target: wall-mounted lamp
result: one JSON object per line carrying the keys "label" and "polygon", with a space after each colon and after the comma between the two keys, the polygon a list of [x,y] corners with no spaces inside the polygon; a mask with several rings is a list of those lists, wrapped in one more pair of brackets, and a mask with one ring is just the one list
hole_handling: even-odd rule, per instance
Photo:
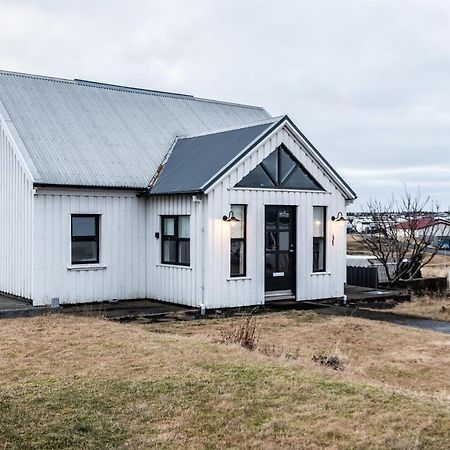
{"label": "wall-mounted lamp", "polygon": [[338,216],[332,216],[331,219],[332,221],[341,222],[347,221],[347,219],[343,216],[342,212],[338,212],[337,215]]}
{"label": "wall-mounted lamp", "polygon": [[230,211],[227,217],[225,214],[223,217],[223,221],[228,222],[233,226],[238,222],[240,222],[240,220],[235,217],[233,211]]}

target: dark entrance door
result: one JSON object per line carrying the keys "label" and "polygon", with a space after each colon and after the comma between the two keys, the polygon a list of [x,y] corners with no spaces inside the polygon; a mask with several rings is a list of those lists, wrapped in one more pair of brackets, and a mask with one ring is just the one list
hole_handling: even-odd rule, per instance
{"label": "dark entrance door", "polygon": [[296,228],[295,221],[295,207],[287,206],[266,206],[265,211],[265,291],[270,294],[293,294],[295,291],[295,233]]}

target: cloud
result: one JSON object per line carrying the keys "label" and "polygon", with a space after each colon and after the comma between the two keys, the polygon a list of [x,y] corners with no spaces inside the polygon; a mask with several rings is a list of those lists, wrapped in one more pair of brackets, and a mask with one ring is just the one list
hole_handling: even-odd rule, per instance
{"label": "cloud", "polygon": [[450,5],[447,1],[394,0],[288,1],[244,0],[215,1],[197,0],[193,2],[179,0],[153,1],[110,1],[0,0],[2,24],[0,31],[1,66],[5,69],[72,78],[81,78],[156,89],[191,93],[200,96],[261,105],[274,115],[289,114],[302,130],[356,190],[362,204],[370,197],[383,199],[403,185],[420,186],[445,207],[450,206],[450,192],[447,175],[450,169],[450,92],[447,85],[450,68]]}

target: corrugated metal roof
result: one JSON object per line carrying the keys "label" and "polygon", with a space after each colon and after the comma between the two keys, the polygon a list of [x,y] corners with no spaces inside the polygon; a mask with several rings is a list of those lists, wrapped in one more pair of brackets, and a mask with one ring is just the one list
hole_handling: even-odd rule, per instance
{"label": "corrugated metal roof", "polygon": [[262,108],[197,98],[191,96],[102,84],[88,81],[59,79],[0,71],[0,100],[21,138],[34,165],[31,169],[36,183],[49,184],[145,188],[177,136],[210,132],[221,128],[234,127],[268,119],[270,115]]}
{"label": "corrugated metal roof", "polygon": [[276,118],[263,123],[255,124],[230,130],[190,137],[177,139],[158,179],[150,193],[159,195],[164,194],[199,192],[214,176],[218,174],[245,149],[253,143],[277,122]]}

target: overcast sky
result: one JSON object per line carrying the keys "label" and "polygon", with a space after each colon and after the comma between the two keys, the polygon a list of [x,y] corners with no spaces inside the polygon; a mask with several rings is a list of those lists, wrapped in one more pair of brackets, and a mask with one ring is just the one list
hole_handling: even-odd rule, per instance
{"label": "overcast sky", "polygon": [[450,206],[450,2],[429,0],[323,1],[190,0],[140,1],[0,0],[0,69],[71,78],[79,78],[147,88],[188,93],[199,96],[264,106],[271,115],[289,114],[299,127],[356,191],[359,198],[352,210],[358,209],[371,198],[386,199],[394,192],[402,192],[405,184],[411,190],[420,189],[446,209]]}

